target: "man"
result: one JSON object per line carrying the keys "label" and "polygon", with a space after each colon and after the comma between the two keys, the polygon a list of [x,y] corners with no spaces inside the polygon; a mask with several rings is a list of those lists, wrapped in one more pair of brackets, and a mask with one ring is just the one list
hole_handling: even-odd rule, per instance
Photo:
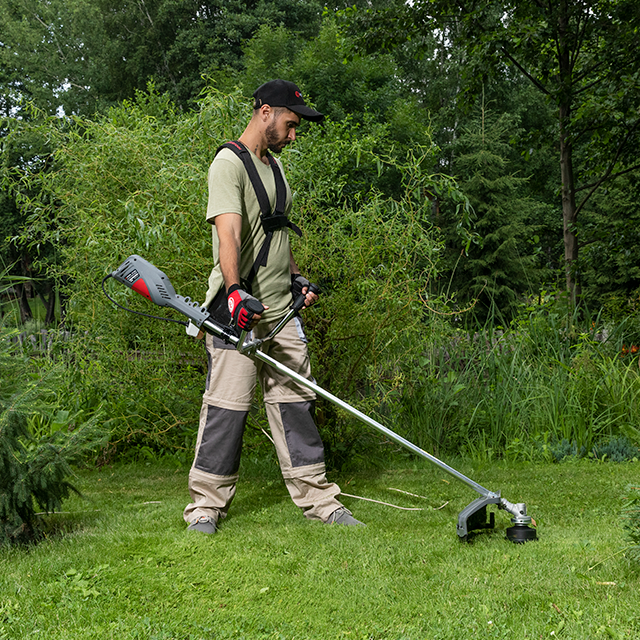
{"label": "man", "polygon": [[[324,115],[307,106],[297,86],[289,81],[273,80],[259,87],[254,94],[254,113],[239,141],[223,146],[211,165],[208,178],[209,192],[207,219],[213,226],[213,246],[214,266],[205,303],[216,318],[225,316],[241,330],[252,330],[256,339],[265,337],[289,309],[293,295],[305,294],[305,307],[312,305],[318,296],[309,290],[309,282],[301,276],[289,245],[288,216],[291,206],[291,193],[280,164],[269,152],[278,153],[296,139],[296,129],[302,118],[319,123]],[[192,500],[183,513],[189,529],[210,534],[215,533],[220,519],[226,516],[236,490],[243,432],[258,378],[261,385],[267,414],[283,477],[291,497],[307,518],[331,524],[361,525],[337,499],[341,489],[326,479],[323,446],[313,418],[315,394],[266,365],[242,355],[218,338],[206,335],[209,368],[201,413],[195,459],[189,475],[189,488]],[[299,318],[294,318],[275,338],[264,343],[263,350],[288,367],[310,379],[311,375],[305,335]],[[261,198],[268,220],[262,220],[256,181],[261,184],[268,200]]]}

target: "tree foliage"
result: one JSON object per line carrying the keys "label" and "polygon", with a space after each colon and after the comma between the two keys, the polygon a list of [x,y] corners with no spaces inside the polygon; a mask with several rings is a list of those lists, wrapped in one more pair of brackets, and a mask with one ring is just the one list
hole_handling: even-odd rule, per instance
{"label": "tree foliage", "polygon": [[316,0],[214,0],[204,2],[177,0],[146,0],[139,2],[92,0],[3,0],[0,4],[0,29],[3,35],[0,47],[0,83],[3,95],[5,117],[18,107],[23,99],[32,100],[42,109],[51,114],[62,108],[66,114],[91,114],[121,100],[133,97],[135,90],[143,90],[151,79],[162,92],[168,92],[176,103],[183,106],[192,104],[204,85],[203,76],[217,76],[241,68],[242,46],[263,24],[272,28],[282,25],[306,37],[314,36],[319,26],[321,6]]}
{"label": "tree foliage", "polygon": [[583,297],[593,306],[604,305],[608,317],[619,321],[629,314],[634,314],[640,301],[640,267],[637,248],[640,244],[640,191],[638,174],[631,173],[621,177],[613,184],[604,187],[595,194],[589,206],[585,207],[581,229],[581,244],[580,271],[583,275]]}
{"label": "tree foliage", "polygon": [[300,85],[319,110],[335,121],[341,121],[350,118],[360,124],[364,124],[366,113],[376,121],[387,123],[389,136],[402,145],[431,144],[428,116],[405,91],[399,78],[397,64],[390,55],[383,53],[367,54],[356,50],[352,40],[341,35],[333,16],[326,16],[316,38],[305,40],[283,27],[274,30],[264,25],[246,46],[244,61],[246,69],[238,76],[245,94],[250,95],[259,84],[277,76],[292,80]]}
{"label": "tree foliage", "polygon": [[481,242],[470,244],[467,256],[462,257],[454,239],[449,261],[453,276],[449,285],[463,306],[474,305],[474,315],[483,325],[491,311],[505,320],[510,320],[516,315],[521,292],[537,290],[541,277],[540,265],[535,255],[539,238],[537,234],[537,220],[541,211],[541,204],[526,195],[525,186],[529,179],[509,172],[510,158],[513,152],[509,141],[519,128],[516,120],[505,113],[498,117],[483,105],[469,127],[462,130],[456,144],[455,165],[460,187],[469,198],[474,212],[474,228],[481,238]]}
{"label": "tree foliage", "polygon": [[[597,189],[610,180],[638,167],[635,156],[640,122],[636,107],[640,91],[640,10],[636,2],[625,0],[594,1],[566,0],[559,2],[482,2],[458,0],[423,1],[408,4],[393,3],[379,11],[356,12],[356,23],[372,27],[361,39],[371,48],[379,41],[390,47],[409,38],[429,40],[426,34],[435,28],[443,31],[452,43],[467,50],[462,77],[467,91],[478,94],[488,75],[505,75],[508,68],[523,75],[556,110],[557,125],[555,134],[559,150],[566,285],[573,299],[580,290],[576,288],[579,240],[579,215]],[[395,38],[399,24],[403,39]]]}

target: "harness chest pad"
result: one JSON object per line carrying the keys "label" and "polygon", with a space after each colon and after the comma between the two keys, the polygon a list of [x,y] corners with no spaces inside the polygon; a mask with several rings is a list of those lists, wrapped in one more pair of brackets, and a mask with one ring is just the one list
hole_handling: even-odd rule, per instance
{"label": "harness chest pad", "polygon": [[274,210],[272,211],[267,193],[253,161],[250,151],[239,141],[230,141],[217,148],[216,155],[223,149],[228,149],[234,152],[243,164],[254,189],[261,213],[260,219],[266,238],[246,280],[250,284],[253,280],[260,266],[266,266],[273,232],[284,227],[290,228],[301,238],[302,233],[299,227],[289,220],[285,213],[286,205],[286,188],[283,176],[276,161],[268,151],[266,156],[274,174],[276,189],[276,201]]}

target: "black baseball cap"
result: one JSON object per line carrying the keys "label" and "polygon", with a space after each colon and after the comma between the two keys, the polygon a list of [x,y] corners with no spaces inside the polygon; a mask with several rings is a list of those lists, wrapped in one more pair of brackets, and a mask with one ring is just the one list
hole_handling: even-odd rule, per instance
{"label": "black baseball cap", "polygon": [[323,121],[324,115],[306,105],[301,92],[297,85],[292,82],[277,79],[265,83],[256,90],[253,95],[255,101],[254,108],[259,108],[263,105],[266,104],[272,107],[285,107],[299,115],[303,118],[315,122]]}

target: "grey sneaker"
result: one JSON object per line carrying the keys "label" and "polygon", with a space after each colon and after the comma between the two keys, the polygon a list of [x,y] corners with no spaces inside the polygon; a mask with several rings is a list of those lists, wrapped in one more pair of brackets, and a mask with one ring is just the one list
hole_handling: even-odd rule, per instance
{"label": "grey sneaker", "polygon": [[325,522],[325,524],[335,524],[351,526],[358,525],[363,526],[367,526],[361,522],[354,518],[349,510],[345,507],[340,507],[331,514],[329,518]]}
{"label": "grey sneaker", "polygon": [[213,518],[206,516],[202,516],[197,519],[191,522],[186,530],[196,531],[207,534],[215,534],[217,529],[216,522]]}

